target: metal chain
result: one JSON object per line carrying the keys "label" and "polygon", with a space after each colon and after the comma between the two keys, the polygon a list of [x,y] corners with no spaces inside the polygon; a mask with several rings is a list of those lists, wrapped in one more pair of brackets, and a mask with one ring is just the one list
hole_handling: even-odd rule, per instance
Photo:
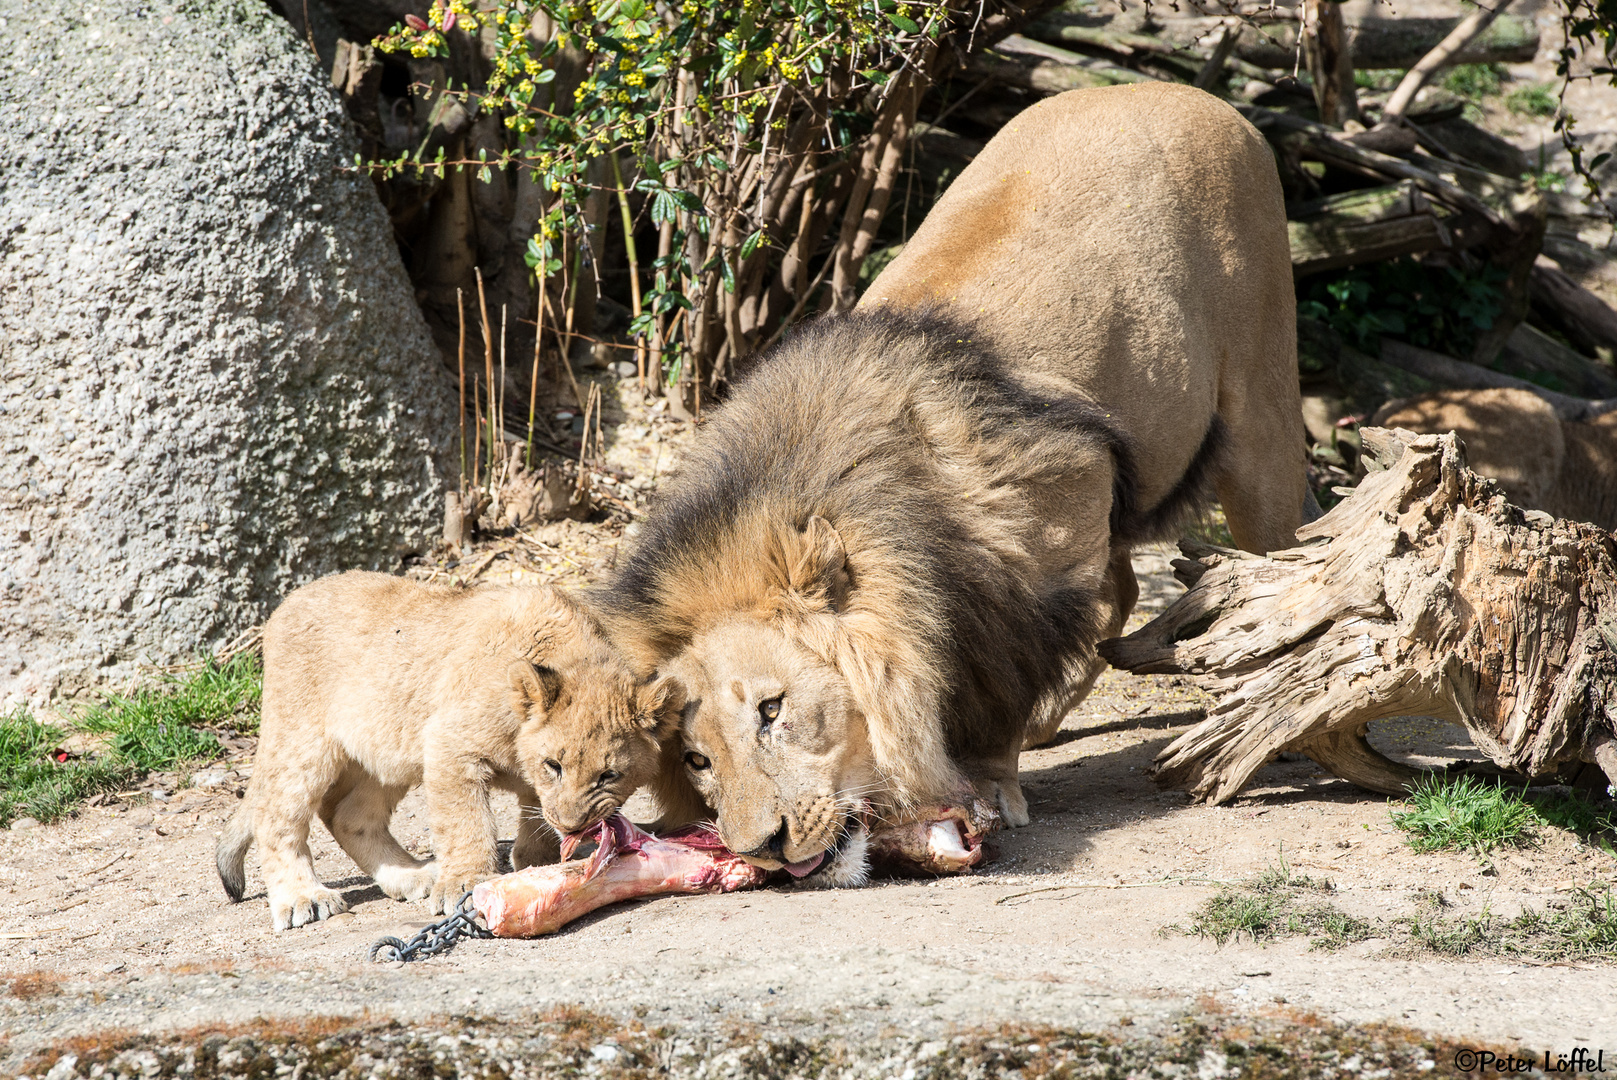
{"label": "metal chain", "polygon": [[471,904],[471,891],[463,895],[452,913],[445,918],[424,928],[408,941],[391,936],[381,938],[372,945],[368,954],[370,960],[386,962],[395,961],[407,963],[417,959],[434,956],[449,950],[463,938],[493,938],[492,932],[476,922],[477,915]]}

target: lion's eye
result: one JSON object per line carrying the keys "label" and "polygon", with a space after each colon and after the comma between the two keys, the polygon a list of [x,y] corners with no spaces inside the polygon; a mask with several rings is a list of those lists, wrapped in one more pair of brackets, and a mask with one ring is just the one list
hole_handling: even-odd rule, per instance
{"label": "lion's eye", "polygon": [[710,760],[698,752],[692,751],[688,751],[684,756],[684,761],[691,769],[700,771],[708,769],[710,765]]}
{"label": "lion's eye", "polygon": [[553,779],[559,779],[562,774],[562,765],[553,759],[547,759],[542,763],[545,769]]}
{"label": "lion's eye", "polygon": [[779,717],[782,703],[782,697],[776,697],[759,704],[759,713],[764,725],[767,726]]}
{"label": "lion's eye", "polygon": [[614,770],[609,769],[602,771],[597,782],[603,785],[609,784],[617,780],[621,777],[621,773]]}

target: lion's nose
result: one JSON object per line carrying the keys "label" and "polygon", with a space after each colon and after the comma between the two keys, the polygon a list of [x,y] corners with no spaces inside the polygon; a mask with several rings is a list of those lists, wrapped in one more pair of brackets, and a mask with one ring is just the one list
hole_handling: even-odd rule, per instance
{"label": "lion's nose", "polygon": [[759,859],[767,859],[782,862],[786,861],[784,857],[784,848],[788,838],[788,827],[784,815],[780,823],[780,828],[766,842],[746,851],[738,852],[741,856]]}

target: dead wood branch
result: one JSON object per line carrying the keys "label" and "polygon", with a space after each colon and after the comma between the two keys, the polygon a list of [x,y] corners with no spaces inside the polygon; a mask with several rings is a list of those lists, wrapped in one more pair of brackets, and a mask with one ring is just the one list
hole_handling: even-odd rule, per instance
{"label": "dead wood branch", "polygon": [[1320,120],[1337,128],[1359,117],[1351,51],[1346,32],[1340,3],[1335,0],[1303,0],[1301,30],[1306,61],[1313,83]]}
{"label": "dead wood branch", "polygon": [[1477,39],[1509,4],[1512,0],[1495,0],[1492,7],[1480,5],[1413,66],[1402,79],[1385,105],[1382,114],[1383,122],[1396,122],[1400,120],[1430,76],[1439,69],[1455,62],[1455,58],[1473,41]]}
{"label": "dead wood branch", "polygon": [[1232,25],[1225,28],[1207,59],[1192,81],[1192,85],[1200,89],[1210,89],[1220,76],[1228,61],[1242,32],[1240,25]]}
{"label": "dead wood branch", "polygon": [[1377,467],[1352,496],[1297,534],[1303,546],[1261,557],[1220,550],[1174,565],[1192,589],[1134,635],[1101,643],[1100,652],[1116,666],[1136,672],[1187,674],[1221,698],[1206,720],[1162,750],[1154,778],[1216,804],[1234,798],[1262,765],[1284,751],[1302,752],[1358,785],[1389,794],[1402,792],[1415,771],[1385,759],[1363,737],[1371,720],[1430,715],[1465,725],[1477,746],[1501,767],[1540,777],[1573,762],[1611,758],[1596,752],[1617,726],[1617,539],[1600,529],[1512,507],[1493,482],[1468,471],[1456,437],[1367,428],[1362,431],[1367,458]]}

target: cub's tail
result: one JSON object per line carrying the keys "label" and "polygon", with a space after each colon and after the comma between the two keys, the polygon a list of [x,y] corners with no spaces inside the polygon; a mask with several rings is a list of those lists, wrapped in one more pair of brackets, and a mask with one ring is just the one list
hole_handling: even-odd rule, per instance
{"label": "cub's tail", "polygon": [[245,884],[245,860],[246,854],[253,841],[252,817],[250,800],[245,800],[227,824],[216,845],[216,865],[223,886],[231,901],[238,902],[243,898]]}

